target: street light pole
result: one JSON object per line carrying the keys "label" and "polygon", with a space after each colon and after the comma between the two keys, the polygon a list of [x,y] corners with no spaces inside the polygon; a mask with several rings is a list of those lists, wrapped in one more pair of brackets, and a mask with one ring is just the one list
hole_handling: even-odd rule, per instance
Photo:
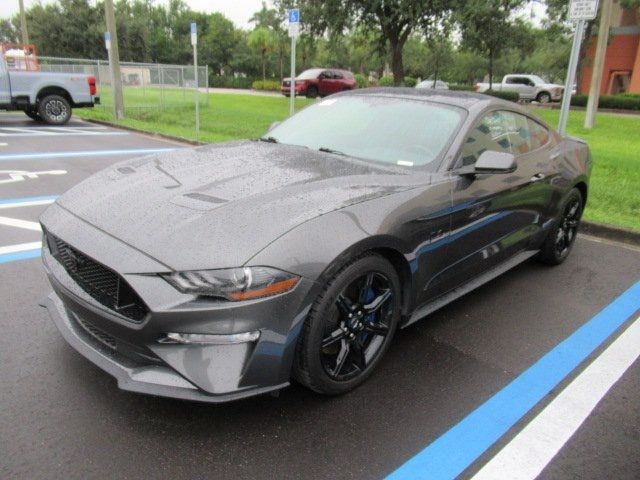
{"label": "street light pole", "polygon": [[110,41],[109,54],[109,61],[112,74],[112,94],[114,105],[114,115],[116,120],[120,120],[124,118],[124,106],[122,88],[122,83],[120,69],[118,42],[114,9],[113,0],[105,0],[105,19]]}

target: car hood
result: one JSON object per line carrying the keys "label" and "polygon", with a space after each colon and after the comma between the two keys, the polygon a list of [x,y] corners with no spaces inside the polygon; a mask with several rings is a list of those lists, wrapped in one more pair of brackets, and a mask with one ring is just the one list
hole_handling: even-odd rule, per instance
{"label": "car hood", "polygon": [[562,85],[550,83],[544,83],[546,84],[543,84],[535,85],[540,88],[552,89],[557,88],[564,88],[564,86]]}
{"label": "car hood", "polygon": [[[251,141],[226,144],[210,145],[195,149],[182,149],[119,163],[91,177],[73,188],[57,200],[58,204],[83,220],[176,270],[236,267],[241,265],[284,233],[313,218],[350,205],[417,186],[416,177],[394,167],[378,167],[345,157],[313,151],[305,148]],[[423,185],[429,181],[424,175],[419,180]]]}

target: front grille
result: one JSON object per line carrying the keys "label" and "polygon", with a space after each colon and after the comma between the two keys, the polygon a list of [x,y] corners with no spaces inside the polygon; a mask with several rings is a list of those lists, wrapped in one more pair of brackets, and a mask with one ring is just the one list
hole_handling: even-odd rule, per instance
{"label": "front grille", "polygon": [[80,252],[59,238],[47,232],[46,236],[47,244],[52,255],[65,269],[70,276],[84,291],[101,304],[136,323],[141,322],[148,313],[148,309],[142,300],[126,281],[117,273]]}

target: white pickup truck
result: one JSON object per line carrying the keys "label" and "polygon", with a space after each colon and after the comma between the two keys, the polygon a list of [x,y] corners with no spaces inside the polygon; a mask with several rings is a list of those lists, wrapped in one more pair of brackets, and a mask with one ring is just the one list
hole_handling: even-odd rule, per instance
{"label": "white pickup truck", "polygon": [[9,70],[4,57],[0,52],[0,109],[9,110],[21,110],[32,119],[54,125],[62,125],[70,120],[73,108],[82,107],[92,107],[100,102],[96,89],[96,77],[82,74],[13,70]]}
{"label": "white pickup truck", "polygon": [[[521,100],[535,100],[541,103],[548,103],[552,101],[558,101],[562,99],[564,87],[561,85],[549,83],[537,75],[523,74],[510,74],[504,76],[501,83],[493,83],[492,90],[497,91],[506,91],[518,93]],[[481,93],[489,90],[489,83],[479,83],[475,85],[475,90]]]}

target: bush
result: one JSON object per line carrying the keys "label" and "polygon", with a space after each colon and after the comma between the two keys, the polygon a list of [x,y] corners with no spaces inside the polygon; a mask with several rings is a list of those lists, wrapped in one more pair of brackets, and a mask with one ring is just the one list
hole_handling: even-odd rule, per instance
{"label": "bush", "polygon": [[222,76],[218,75],[211,75],[209,81],[209,87],[228,88],[249,89],[251,86],[254,79],[245,77],[236,77],[229,75]]}
{"label": "bush", "polygon": [[379,79],[378,85],[382,87],[387,87],[394,86],[394,80],[392,76],[384,76]]}
{"label": "bush", "polygon": [[409,87],[415,87],[417,83],[417,80],[413,77],[408,76],[404,77],[404,86]]}
{"label": "bush", "polygon": [[[624,110],[640,110],[640,95],[636,94],[623,94],[619,95],[610,95],[600,96],[599,101],[599,108],[606,108]],[[571,99],[571,105],[573,106],[586,107],[588,99],[588,95],[574,95]]]}
{"label": "bush", "polygon": [[255,90],[272,91],[280,91],[280,82],[273,80],[257,80],[252,83],[251,88]]}
{"label": "bush", "polygon": [[516,92],[500,91],[490,90],[481,93],[502,99],[514,102],[518,102],[519,98],[519,94]]}
{"label": "bush", "polygon": [[358,88],[363,88],[367,87],[367,82],[368,84],[366,77],[362,74],[358,73],[354,75],[354,77],[357,83]]}
{"label": "bush", "polygon": [[448,89],[455,91],[475,91],[475,87],[474,85],[454,84],[450,84]]}

